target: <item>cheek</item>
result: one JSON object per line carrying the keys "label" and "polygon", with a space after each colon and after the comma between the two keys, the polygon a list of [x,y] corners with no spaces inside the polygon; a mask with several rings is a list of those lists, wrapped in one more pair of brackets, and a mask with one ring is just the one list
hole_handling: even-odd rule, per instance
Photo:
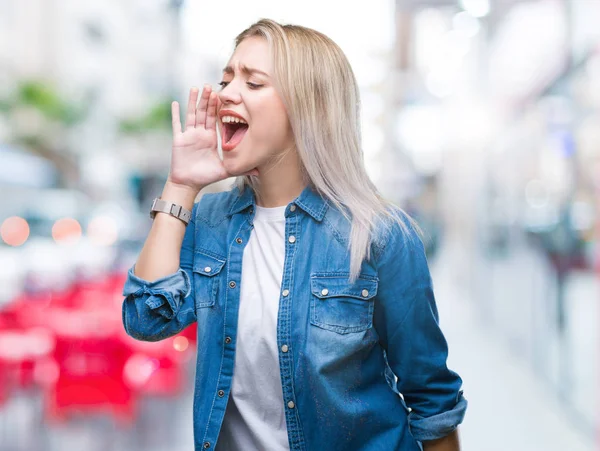
{"label": "cheek", "polygon": [[253,123],[255,127],[253,135],[257,139],[270,141],[276,144],[273,140],[278,142],[288,139],[291,135],[291,129],[285,108],[279,99],[274,99],[271,97],[256,105]]}
{"label": "cheek", "polygon": [[291,131],[288,119],[284,112],[270,116],[265,116],[260,120],[260,124],[257,131],[258,136],[256,137],[262,140],[266,140],[278,145],[279,143],[288,139],[291,135]]}

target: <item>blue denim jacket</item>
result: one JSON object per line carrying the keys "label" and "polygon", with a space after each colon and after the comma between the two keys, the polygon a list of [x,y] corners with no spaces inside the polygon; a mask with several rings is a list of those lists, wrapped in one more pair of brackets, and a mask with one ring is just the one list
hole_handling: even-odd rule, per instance
{"label": "blue denim jacket", "polygon": [[[396,224],[391,232],[379,227],[373,234],[370,261],[363,261],[359,279],[351,285],[348,281],[350,258],[347,248],[351,224],[338,211],[308,186],[285,210],[285,259],[279,301],[277,337],[280,350],[279,362],[290,450],[417,451],[422,449],[421,441],[443,437],[453,431],[463,419],[467,405],[461,389],[462,379],[447,367],[447,343],[438,324],[438,315],[428,266],[421,240],[413,229],[406,233]],[[193,322],[197,323],[198,338],[193,421],[195,450],[214,450],[226,409],[233,376],[243,251],[252,231],[255,199],[251,189],[234,190],[204,195],[195,206],[183,240],[179,271],[151,282],[136,277],[131,267],[123,291],[123,323],[128,334],[139,340],[156,341],[174,335]]]}

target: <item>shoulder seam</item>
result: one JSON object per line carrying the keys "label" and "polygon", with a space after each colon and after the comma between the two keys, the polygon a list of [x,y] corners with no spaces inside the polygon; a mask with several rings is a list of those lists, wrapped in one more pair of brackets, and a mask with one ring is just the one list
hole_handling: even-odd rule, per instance
{"label": "shoulder seam", "polygon": [[347,243],[341,235],[340,233],[335,227],[332,223],[327,217],[327,215],[325,215],[323,219],[323,221],[331,231],[338,242],[343,246],[347,246]]}
{"label": "shoulder seam", "polygon": [[[212,217],[216,221],[212,221],[208,218],[200,214],[200,206],[198,206],[198,212],[196,216],[196,219],[212,228],[217,226],[224,222],[227,217],[227,213],[228,209],[226,209],[216,218]],[[225,203],[229,205],[228,199],[227,199],[230,195],[231,191],[221,191],[223,192],[211,193],[205,193],[197,204],[201,204],[203,199],[207,196],[213,197],[217,197],[221,196],[226,198]]]}

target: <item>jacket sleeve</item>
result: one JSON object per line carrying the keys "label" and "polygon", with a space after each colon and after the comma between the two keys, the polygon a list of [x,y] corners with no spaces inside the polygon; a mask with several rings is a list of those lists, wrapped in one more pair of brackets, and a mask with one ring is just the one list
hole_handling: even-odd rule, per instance
{"label": "jacket sleeve", "polygon": [[379,284],[374,313],[374,323],[391,368],[397,378],[397,387],[410,411],[408,418],[410,430],[416,440],[423,441],[441,438],[452,432],[463,420],[468,405],[461,389],[462,379],[447,367],[448,346],[440,327],[433,287],[423,244],[412,224],[402,215],[406,230],[402,229],[399,224],[393,226],[376,258],[379,275]]}
{"label": "jacket sleeve", "polygon": [[122,308],[122,318],[124,327],[127,333],[134,338],[145,341],[158,341],[177,334],[190,324],[196,320],[192,266],[193,266],[195,231],[195,220],[198,202],[193,207],[191,220],[186,229],[180,254],[180,268],[174,273],[151,282],[137,277],[134,273],[135,264],[129,269],[122,293],[124,297]]}

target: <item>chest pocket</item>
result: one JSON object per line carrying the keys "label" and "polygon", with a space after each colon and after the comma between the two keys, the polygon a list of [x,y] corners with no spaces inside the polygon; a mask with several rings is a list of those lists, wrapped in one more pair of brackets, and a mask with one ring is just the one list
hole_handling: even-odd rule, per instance
{"label": "chest pocket", "polygon": [[350,284],[347,274],[312,274],[311,279],[311,296],[310,319],[312,324],[323,329],[329,330],[342,334],[364,331],[372,327],[372,323],[374,303],[374,297],[377,293],[378,281],[377,277],[361,276],[354,283]]}
{"label": "chest pocket", "polygon": [[219,283],[222,278],[219,276],[225,264],[225,259],[216,257],[203,251],[197,250],[194,256],[193,268],[194,286],[195,304],[196,308],[201,308],[210,307],[214,305],[218,295]]}

